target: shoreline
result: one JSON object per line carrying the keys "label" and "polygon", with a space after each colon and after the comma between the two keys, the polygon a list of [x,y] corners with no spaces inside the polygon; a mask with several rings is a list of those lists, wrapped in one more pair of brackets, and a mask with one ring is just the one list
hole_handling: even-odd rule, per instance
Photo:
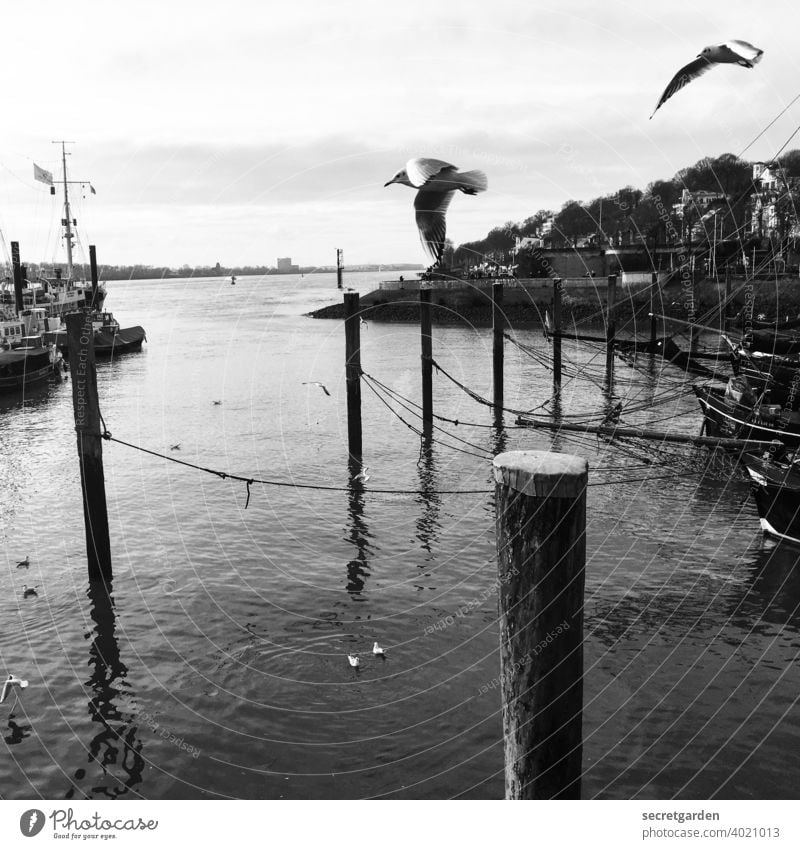
{"label": "shoreline", "polygon": [[[703,317],[712,312],[711,323],[719,321],[719,308],[725,299],[725,284],[712,280],[701,280],[695,286],[693,311],[691,299],[679,283],[658,288],[651,301],[650,286],[630,287],[617,286],[615,316],[619,329],[632,322],[649,324],[650,309],[674,319],[688,320],[692,310],[698,323],[704,323]],[[491,283],[456,289],[431,287],[432,322],[441,325],[492,326],[492,292]],[[800,315],[800,286],[794,277],[780,281],[735,281],[730,309],[731,316],[740,311],[749,299],[754,303],[754,314],[770,321]],[[552,313],[552,282],[548,279],[504,287],[503,313],[508,326],[542,326],[546,312]],[[365,320],[388,323],[419,323],[419,290],[387,290],[377,289],[361,297],[359,313]],[[592,283],[582,282],[564,287],[562,295],[562,327],[585,322],[604,323],[606,311],[606,283],[595,279]],[[310,318],[344,320],[344,305],[341,301],[305,314]]]}

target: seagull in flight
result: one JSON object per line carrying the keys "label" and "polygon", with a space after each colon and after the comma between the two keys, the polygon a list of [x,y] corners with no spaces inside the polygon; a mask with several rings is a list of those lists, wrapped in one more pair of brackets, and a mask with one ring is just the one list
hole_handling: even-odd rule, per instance
{"label": "seagull in flight", "polygon": [[10,674],[7,679],[3,683],[2,689],[0,692],[0,703],[4,702],[7,696],[8,691],[14,687],[18,686],[23,689],[28,687],[28,681],[24,680]]}
{"label": "seagull in flight", "polygon": [[330,396],[330,392],[329,392],[324,384],[318,381],[311,381],[309,382],[303,382],[303,385],[314,385],[320,387],[327,396]]}
{"label": "seagull in flight", "polygon": [[457,190],[472,196],[488,189],[487,175],[478,170],[459,172],[456,166],[441,160],[429,158],[416,158],[411,160],[387,182],[385,187],[395,183],[418,189],[414,202],[417,224],[422,245],[434,261],[433,266],[439,265],[444,252],[446,235],[446,213],[453,195]]}
{"label": "seagull in flight", "polygon": [[170,445],[170,450],[175,451],[180,450],[181,443],[178,443],[171,446]]}
{"label": "seagull in flight", "polygon": [[737,64],[746,68],[753,68],[761,59],[764,51],[747,42],[738,40],[731,40],[722,44],[705,47],[695,60],[684,66],[672,79],[662,94],[650,118],[654,116],[656,111],[671,97],[690,82],[707,72],[719,64]]}
{"label": "seagull in flight", "polygon": [[36,597],[39,595],[36,591],[36,588],[32,587],[28,587],[27,585],[23,585],[23,592],[22,594],[23,598]]}
{"label": "seagull in flight", "polygon": [[371,478],[367,473],[368,466],[363,466],[360,472],[353,477],[353,481],[357,481],[363,483],[367,482]]}
{"label": "seagull in flight", "polygon": [[18,569],[25,568],[25,569],[29,568],[30,563],[29,558],[26,554],[26,558],[23,560],[18,562],[16,568]]}

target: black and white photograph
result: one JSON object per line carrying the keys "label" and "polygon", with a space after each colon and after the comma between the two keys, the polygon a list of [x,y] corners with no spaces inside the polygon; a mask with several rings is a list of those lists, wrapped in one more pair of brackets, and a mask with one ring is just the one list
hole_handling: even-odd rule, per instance
{"label": "black and white photograph", "polygon": [[[297,831],[259,837],[312,845],[300,835],[331,811],[332,834],[398,846],[449,838],[467,846],[531,835],[521,816],[494,810],[495,837],[480,838],[444,802],[536,801],[523,817],[560,817],[560,842],[617,847],[668,840],[778,846],[796,841],[800,729],[800,14],[795,3],[709,2],[402,0],[398,3],[146,0],[133,4],[46,0],[4,8],[5,123],[0,146],[0,809],[12,846],[34,839],[115,839],[170,846],[190,809],[211,818],[188,842],[231,834],[223,818],[293,814]],[[600,824],[616,810],[618,831]]]}

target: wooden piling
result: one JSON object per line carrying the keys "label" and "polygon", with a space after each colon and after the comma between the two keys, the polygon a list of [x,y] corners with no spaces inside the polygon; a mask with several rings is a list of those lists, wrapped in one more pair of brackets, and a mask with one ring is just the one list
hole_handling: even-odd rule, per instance
{"label": "wooden piling", "polygon": [[651,276],[650,305],[650,352],[655,354],[656,348],[657,338],[656,297],[656,291],[659,291],[658,286],[658,273],[654,271]]}
{"label": "wooden piling", "polygon": [[337,280],[337,288],[342,290],[343,286],[343,252],[341,249],[337,249],[336,256]]}
{"label": "wooden piling", "polygon": [[614,362],[615,326],[616,298],[616,293],[617,275],[608,275],[607,304],[606,341],[607,348],[606,369],[607,379],[609,383],[613,380]]}
{"label": "wooden piling", "polygon": [[492,289],[493,350],[493,399],[495,419],[502,421],[504,398],[504,317],[503,306],[504,286],[503,282],[494,282]]}
{"label": "wooden piling", "polygon": [[357,292],[346,292],[344,296],[345,318],[345,356],[348,434],[348,449],[351,461],[360,464],[362,459],[361,383],[360,340],[360,328],[361,320],[359,304],[360,297]]}
{"label": "wooden piling", "polygon": [[96,257],[96,249],[94,245],[89,246],[90,265],[92,296],[91,303],[93,309],[96,303],[98,284],[98,273]]}
{"label": "wooden piling", "polygon": [[15,300],[15,306],[17,313],[21,312],[24,308],[23,297],[23,280],[20,259],[19,243],[15,241],[11,241],[11,251]]}
{"label": "wooden piling", "polygon": [[432,387],[432,326],[431,303],[431,290],[427,288],[421,288],[419,292],[421,336],[421,366],[422,388],[422,415],[423,427],[427,432],[432,428],[433,420]]}
{"label": "wooden piling", "polygon": [[553,390],[555,395],[559,394],[561,389],[562,365],[561,312],[562,290],[562,278],[555,278],[553,281]]}
{"label": "wooden piling", "polygon": [[723,329],[727,329],[730,320],[731,304],[731,292],[732,286],[730,266],[726,264],[725,269],[725,302],[723,314]]}
{"label": "wooden piling", "polygon": [[579,799],[582,751],[583,653],[583,608],[584,602],[586,498],[588,463],[577,456],[539,451],[511,451],[494,458],[500,627],[501,685],[505,755],[506,799]]}
{"label": "wooden piling", "polygon": [[112,576],[112,569],[102,453],[101,423],[96,381],[96,372],[91,311],[85,310],[78,313],[71,313],[66,316],[69,362],[72,381],[73,402],[78,454],[80,467],[82,495],[89,576],[89,580],[109,580]]}

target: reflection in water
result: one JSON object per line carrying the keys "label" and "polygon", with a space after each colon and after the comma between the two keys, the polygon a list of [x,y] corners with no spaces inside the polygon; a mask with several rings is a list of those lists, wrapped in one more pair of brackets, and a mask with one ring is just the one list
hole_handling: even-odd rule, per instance
{"label": "reflection in water", "polygon": [[8,727],[11,733],[3,738],[6,743],[10,745],[18,744],[31,735],[31,726],[27,724],[20,725],[15,721],[15,714],[10,712],[8,719]]}
{"label": "reflection in water", "polygon": [[732,621],[744,616],[747,624],[755,631],[764,630],[763,625],[778,626],[787,638],[800,633],[800,570],[796,567],[800,556],[800,548],[788,543],[774,541],[765,537],[756,552],[749,570],[750,585],[743,598],[737,600],[730,614]]}
{"label": "reflection in water", "polygon": [[[90,796],[94,793],[112,798],[123,796],[133,787],[141,783],[144,760],[141,755],[142,744],[137,738],[137,728],[131,715],[123,716],[115,704],[115,698],[121,696],[128,700],[132,693],[127,681],[128,671],[120,656],[118,643],[115,635],[116,621],[111,580],[90,582],[87,594],[91,604],[91,617],[96,624],[89,652],[89,665],[93,671],[86,685],[94,694],[87,705],[92,722],[98,723],[102,727],[89,743],[89,762],[99,764],[104,775],[111,779],[108,786],[95,786],[85,795]],[[122,775],[111,774],[108,767],[118,764]],[[72,798],[76,788],[74,784],[65,797]]]}
{"label": "reflection in water", "polygon": [[437,472],[433,449],[433,440],[428,436],[423,435],[420,445],[420,454],[417,464],[419,480],[419,495],[415,498],[416,502],[422,506],[422,511],[416,522],[417,536],[422,546],[428,553],[432,553],[432,545],[438,538],[437,532],[441,527],[439,520],[439,516],[441,505],[441,497],[437,491]]}
{"label": "reflection in water", "polygon": [[351,596],[358,599],[364,587],[366,578],[371,574],[368,568],[368,559],[373,550],[369,542],[370,534],[364,518],[364,483],[362,479],[357,477],[363,469],[359,458],[350,457],[348,461],[349,483],[348,501],[349,525],[348,541],[356,548],[356,556],[347,563],[347,580],[346,589]]}

